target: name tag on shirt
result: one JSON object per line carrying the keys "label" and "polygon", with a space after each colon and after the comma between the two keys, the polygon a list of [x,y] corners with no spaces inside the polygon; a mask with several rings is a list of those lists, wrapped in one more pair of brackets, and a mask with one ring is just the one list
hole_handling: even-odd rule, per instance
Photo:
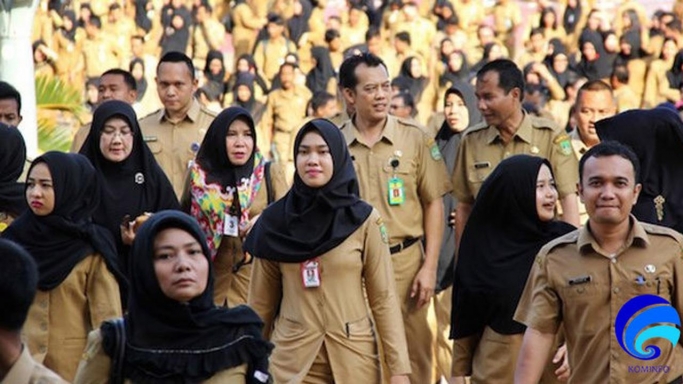
{"label": "name tag on shirt", "polygon": [[227,215],[225,218],[224,225],[224,229],[223,233],[224,235],[234,237],[238,237],[239,231],[238,227],[239,221],[237,217],[231,215]]}
{"label": "name tag on shirt", "polygon": [[301,263],[300,266],[301,273],[302,283],[305,288],[313,288],[321,286],[320,266],[319,259],[315,258]]}
{"label": "name tag on shirt", "polygon": [[388,201],[390,205],[402,205],[405,200],[404,187],[404,183],[402,179],[398,177],[391,177],[388,182]]}

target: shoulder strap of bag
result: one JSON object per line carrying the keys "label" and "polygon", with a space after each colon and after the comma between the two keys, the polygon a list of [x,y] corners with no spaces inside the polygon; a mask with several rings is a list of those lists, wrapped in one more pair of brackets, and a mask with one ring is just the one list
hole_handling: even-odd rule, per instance
{"label": "shoulder strap of bag", "polygon": [[267,204],[269,205],[273,203],[274,201],[274,192],[272,186],[272,181],[270,169],[271,169],[271,162],[269,161],[265,163],[264,175],[266,184],[267,194]]}
{"label": "shoulder strap of bag", "polygon": [[125,354],[126,337],[125,328],[125,323],[123,318],[110,320],[110,323],[114,326],[115,334],[115,347],[111,365],[110,378],[110,384],[123,384],[124,380],[123,373],[123,366]]}

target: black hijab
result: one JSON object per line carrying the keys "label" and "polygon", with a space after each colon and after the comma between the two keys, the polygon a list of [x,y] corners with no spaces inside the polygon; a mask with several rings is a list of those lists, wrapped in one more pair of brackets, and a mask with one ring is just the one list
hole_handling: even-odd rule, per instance
{"label": "black hijab", "polygon": [[[163,211],[155,214],[139,228],[132,248],[131,289],[129,312],[125,317],[126,343],[123,372],[125,377],[137,383],[196,383],[207,379],[221,371],[247,363],[263,372],[267,372],[267,359],[272,347],[261,335],[262,321],[252,309],[244,305],[233,308],[216,307],[213,302],[214,284],[213,264],[202,232],[194,218],[184,213],[176,211]],[[162,231],[171,228],[178,228],[188,233],[198,241],[206,258],[209,270],[207,287],[203,293],[184,304],[167,297],[161,290],[155,271],[153,258],[155,237]],[[114,329],[110,323],[103,323],[102,330],[104,351],[111,357],[114,353],[116,338]]]}
{"label": "black hijab", "polygon": [[457,71],[452,71],[447,61],[446,70],[440,78],[440,85],[445,86],[450,83],[451,84],[455,84],[461,82],[467,82],[470,75],[470,69],[467,60],[466,56],[463,52],[459,51],[453,51],[449,56],[448,61],[450,61],[450,56],[457,55],[461,56],[462,63],[461,68]]}
{"label": "black hijab", "polygon": [[77,30],[77,22],[76,17],[74,11],[70,10],[64,10],[62,16],[63,19],[67,18],[71,21],[72,25],[71,30],[66,30],[64,27],[60,28],[62,35],[72,42],[75,42],[75,38]]}
{"label": "black hijab", "polygon": [[667,70],[666,76],[669,84],[669,88],[674,89],[679,89],[680,85],[683,80],[683,69],[682,71],[683,63],[683,50],[679,50],[677,54],[675,55],[672,66],[668,72]]}
{"label": "black hijab", "polygon": [[17,128],[0,123],[0,212],[9,213],[14,216],[18,216],[27,208],[24,183],[17,182],[24,168],[26,157],[26,146],[22,135]]}
{"label": "black hijab", "polygon": [[138,102],[142,100],[145,94],[148,87],[148,83],[145,75],[146,71],[144,60],[140,58],[133,58],[129,64],[129,72],[132,73],[134,68],[136,64],[141,64],[143,71],[143,76],[139,79],[135,79],[136,83],[137,96],[136,99]]}
{"label": "black hijab", "polygon": [[[224,64],[224,56],[222,52],[215,50],[210,50],[207,54],[205,66],[204,71],[204,75],[207,81],[213,82],[219,84],[223,86],[225,79],[226,70]],[[215,75],[211,72],[210,67],[210,62],[216,59],[219,60],[221,64],[221,71]]]}
{"label": "black hijab", "polygon": [[414,60],[418,60],[417,57],[412,56],[405,59],[402,64],[400,70],[399,75],[396,79],[401,79],[407,84],[409,93],[412,95],[416,103],[420,101],[422,94],[428,83],[428,78],[424,76],[421,76],[417,78],[412,75],[411,70],[412,63]]}
{"label": "black hijab", "polygon": [[306,76],[306,85],[312,93],[323,91],[327,91],[328,84],[331,78],[335,77],[335,71],[333,67],[328,47],[312,47],[311,52],[312,58],[315,59],[316,63],[315,67],[309,71],[309,72]]}
{"label": "black hijab", "polygon": [[583,56],[577,66],[578,72],[583,76],[591,80],[598,80],[608,78],[611,74],[613,66],[613,62],[616,57],[616,54],[608,54],[605,50],[602,36],[599,32],[588,29],[585,29],[582,33],[579,40],[579,49],[581,50],[585,42],[590,42],[594,47],[598,57],[592,61],[587,61]]}
{"label": "black hijab", "polygon": [[[669,227],[683,233],[683,123],[676,112],[665,108],[655,108],[648,110],[631,110],[596,123],[597,133],[601,140],[615,140],[632,148],[640,162],[640,179],[642,189],[637,202],[632,209],[632,213],[641,221]],[[663,220],[659,222],[653,199],[660,195],[665,198]]]}
{"label": "black hijab", "polygon": [[582,10],[581,1],[577,0],[574,7],[567,6],[564,11],[563,16],[562,24],[565,30],[568,35],[574,33],[579,22],[582,14]]}
{"label": "black hijab", "polygon": [[[481,113],[477,107],[477,99],[472,86],[467,83],[460,81],[458,81],[445,91],[445,99],[447,99],[450,94],[457,94],[463,101],[468,110],[469,120],[468,126],[472,126],[481,122],[482,118]],[[453,136],[457,135],[448,125],[445,119],[435,138],[439,142],[448,142]],[[458,139],[458,143],[453,145],[457,146],[460,144]]]}
{"label": "black hijab", "polygon": [[255,144],[256,142],[256,132],[254,123],[248,111],[240,107],[229,107],[221,112],[211,123],[208,130],[198,151],[196,161],[207,174],[207,182],[212,183],[217,183],[224,187],[236,187],[243,178],[249,178],[253,172],[254,163],[254,159],[257,149],[255,145],[249,158],[245,164],[241,166],[236,166],[232,164],[228,158],[226,147],[226,139],[228,130],[233,121],[240,119],[246,122],[251,132]]}
{"label": "black hijab", "polygon": [[313,131],[321,135],[329,147],[334,166],[334,172],[329,182],[321,188],[309,188],[295,171],[293,186],[284,197],[268,207],[261,215],[244,242],[244,250],[256,257],[281,262],[297,263],[320,256],[340,244],[359,227],[363,224],[372,211],[372,207],[359,198],[359,188],[351,157],[342,133],[333,123],[324,119],[315,119],[303,126],[297,135],[294,144],[294,157],[303,138],[306,134]]}
{"label": "black hijab", "polygon": [[96,172],[88,159],[81,155],[51,151],[35,159],[29,171],[29,175],[35,166],[42,163],[46,164],[51,174],[54,193],[54,210],[46,216],[37,216],[29,208],[4,231],[3,237],[16,242],[25,248],[35,258],[39,271],[39,289],[45,291],[51,290],[63,282],[77,264],[86,257],[94,252],[100,253],[108,268],[117,279],[122,292],[126,291],[126,282],[117,265],[115,244],[111,234],[103,227],[92,223],[91,218],[100,201],[100,189]]}
{"label": "black hijab", "polygon": [[[254,95],[255,90],[254,86],[255,80],[255,76],[249,72],[241,72],[236,75],[235,81],[233,87],[233,103],[237,106],[241,107],[252,113],[254,112],[254,107],[256,103],[255,94]],[[239,86],[247,86],[249,89],[251,94],[250,98],[246,102],[239,99],[237,93]]]}
{"label": "black hijab", "polygon": [[[128,247],[124,245],[121,239],[120,225],[125,215],[130,215],[131,220],[145,212],[154,212],[167,209],[180,209],[177,197],[169,180],[159,166],[144,140],[134,111],[130,105],[122,101],[110,100],[99,105],[95,111],[90,131],[79,153],[89,158],[100,178],[100,202],[93,214],[93,221],[107,228],[114,236],[123,270],[127,272],[127,259]],[[133,133],[133,145],[130,155],[123,161],[116,163],[105,159],[100,149],[100,137],[106,122],[112,118],[120,118],[127,122]]]}
{"label": "black hijab", "polygon": [[299,15],[293,15],[287,22],[287,27],[289,34],[289,39],[298,45],[301,38],[303,34],[309,30],[309,26],[308,24],[312,11],[312,7],[311,3],[307,0],[299,0],[302,10]]}
{"label": "black hijab", "polygon": [[539,219],[536,206],[536,187],[539,170],[543,164],[551,168],[550,163],[543,158],[525,155],[516,155],[502,161],[485,181],[478,195],[462,236],[456,268],[451,319],[451,337],[456,339],[465,337],[481,332],[487,325],[500,334],[521,334],[526,327],[512,319],[535,257],[541,247],[551,240],[576,229],[571,225],[558,221],[543,222]]}

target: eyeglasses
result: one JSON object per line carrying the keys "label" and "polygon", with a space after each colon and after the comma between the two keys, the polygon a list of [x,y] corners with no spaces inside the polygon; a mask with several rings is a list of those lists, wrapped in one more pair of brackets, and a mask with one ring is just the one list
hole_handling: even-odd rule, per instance
{"label": "eyeglasses", "polygon": [[116,137],[114,136],[119,136],[122,138],[127,139],[133,136],[133,133],[131,129],[114,130],[106,129],[101,132],[102,136],[109,139]]}

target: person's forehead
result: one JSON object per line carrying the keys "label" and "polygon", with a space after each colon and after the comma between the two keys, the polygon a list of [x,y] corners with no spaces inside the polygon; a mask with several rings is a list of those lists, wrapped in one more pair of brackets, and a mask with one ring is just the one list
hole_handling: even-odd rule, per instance
{"label": "person's forehead", "polygon": [[125,81],[123,75],[117,74],[110,74],[102,76],[101,75],[100,82],[100,86],[111,86],[115,85],[126,86]]}
{"label": "person's forehead", "polygon": [[17,101],[13,98],[7,98],[3,99],[0,99],[0,110],[4,113],[18,113],[18,105]]}
{"label": "person's forehead", "polygon": [[158,77],[164,76],[185,77],[189,80],[191,77],[190,70],[185,62],[164,62],[159,65],[158,72]]}
{"label": "person's forehead", "polygon": [[583,174],[587,177],[592,177],[613,178],[622,177],[633,181],[635,171],[632,163],[627,159],[619,155],[610,155],[597,157],[592,156],[585,160]]}
{"label": "person's forehead", "polygon": [[609,91],[605,90],[598,90],[594,91],[590,90],[585,90],[580,93],[578,100],[578,104],[584,107],[606,108],[613,106],[614,102],[613,98]]}
{"label": "person's forehead", "polygon": [[475,87],[478,90],[482,89],[491,90],[491,88],[498,88],[499,84],[499,76],[498,72],[492,70],[485,73],[481,78],[477,79]]}
{"label": "person's forehead", "polygon": [[385,68],[381,65],[370,67],[363,63],[356,67],[355,72],[359,84],[378,83],[383,83],[389,80],[387,72]]}

